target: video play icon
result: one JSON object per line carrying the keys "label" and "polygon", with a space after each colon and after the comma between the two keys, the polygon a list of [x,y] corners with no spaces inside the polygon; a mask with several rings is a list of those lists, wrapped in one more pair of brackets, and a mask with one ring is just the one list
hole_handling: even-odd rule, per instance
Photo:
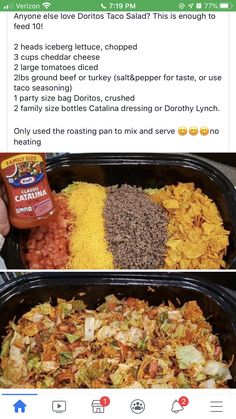
{"label": "video play icon", "polygon": [[60,400],[58,401],[53,401],[52,404],[52,411],[56,413],[64,413],[66,410],[66,401],[62,401]]}

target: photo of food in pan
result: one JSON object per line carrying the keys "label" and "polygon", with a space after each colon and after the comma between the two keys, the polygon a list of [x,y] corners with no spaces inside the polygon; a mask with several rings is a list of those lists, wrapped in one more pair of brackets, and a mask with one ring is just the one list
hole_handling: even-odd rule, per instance
{"label": "photo of food in pan", "polygon": [[229,242],[228,238],[229,232],[224,228],[222,219],[216,205],[192,183],[183,183],[167,186],[159,190],[155,189],[143,190],[134,186],[126,185],[114,186],[106,188],[99,185],[79,182],[75,182],[55,196],[58,207],[58,217],[46,226],[41,226],[31,231],[26,245],[27,249],[26,258],[30,269],[51,269],[56,268],[83,269],[218,269],[225,266],[224,258]]}
{"label": "photo of food in pan", "polygon": [[3,251],[8,268],[51,269],[115,270],[138,269],[152,270],[159,269],[224,269],[236,267],[236,191],[230,181],[218,170],[209,164],[190,156],[172,155],[113,156],[109,155],[76,155],[72,154],[49,159],[47,165],[47,175],[53,192],[58,215],[48,223],[24,232],[13,229],[6,241]]}
{"label": "photo of food in pan", "polygon": [[[10,388],[197,388],[205,389],[235,387],[235,344],[236,336],[235,317],[236,307],[229,295],[218,285],[204,285],[204,281],[192,280],[185,277],[179,278],[155,278],[151,277],[135,278],[111,278],[107,275],[95,277],[77,274],[66,278],[61,275],[47,276],[42,273],[35,277],[27,276],[17,281],[16,285],[6,289],[7,298],[4,302],[4,290],[0,299],[1,311],[9,307],[10,312],[4,315],[1,333],[5,335],[1,343],[0,382],[1,387]],[[10,317],[14,310],[13,305],[21,298],[20,302],[15,308],[15,318]]]}

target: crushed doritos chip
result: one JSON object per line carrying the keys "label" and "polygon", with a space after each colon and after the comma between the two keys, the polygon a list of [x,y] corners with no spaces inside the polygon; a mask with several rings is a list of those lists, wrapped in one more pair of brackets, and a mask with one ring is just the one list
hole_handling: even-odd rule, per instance
{"label": "crushed doritos chip", "polygon": [[224,258],[229,241],[228,237],[230,232],[225,229],[223,225],[223,221],[216,205],[208,196],[204,194],[200,188],[196,188],[194,183],[179,183],[177,186],[173,185],[167,186],[159,190],[157,189],[147,190],[146,192],[150,195],[152,200],[162,205],[168,210],[170,218],[168,228],[169,238],[167,242],[167,251],[164,269],[217,269],[225,267],[225,263]]}

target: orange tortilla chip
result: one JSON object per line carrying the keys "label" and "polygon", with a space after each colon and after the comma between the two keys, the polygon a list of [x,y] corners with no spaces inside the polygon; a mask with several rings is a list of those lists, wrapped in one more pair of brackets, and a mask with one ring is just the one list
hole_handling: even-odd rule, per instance
{"label": "orange tortilla chip", "polygon": [[226,266],[223,259],[226,252],[229,241],[228,237],[230,232],[224,229],[222,218],[216,205],[208,196],[204,194],[200,188],[196,188],[194,183],[179,183],[177,186],[173,185],[167,186],[159,190],[146,191],[150,194],[152,201],[162,204],[168,210],[170,219],[168,227],[169,238],[167,242],[167,251],[164,269],[218,269]]}

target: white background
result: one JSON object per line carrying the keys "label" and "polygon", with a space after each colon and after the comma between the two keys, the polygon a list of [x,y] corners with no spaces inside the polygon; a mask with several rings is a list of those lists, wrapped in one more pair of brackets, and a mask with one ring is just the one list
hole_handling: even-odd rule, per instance
{"label": "white background", "polygon": [[[84,20],[63,22],[63,28],[58,21],[44,21],[44,30],[23,31],[13,30],[14,22],[21,23],[14,19],[14,13],[1,13],[0,18],[0,38],[8,40],[8,57],[5,43],[1,42],[1,54],[3,58],[1,68],[1,92],[0,105],[2,118],[0,132],[4,151],[7,147],[9,151],[33,150],[37,147],[27,146],[14,147],[14,137],[23,140],[29,138],[42,140],[41,150],[48,151],[93,152],[126,151],[155,152],[182,151],[186,152],[203,151],[236,151],[234,107],[235,99],[232,93],[235,84],[234,75],[235,61],[234,47],[236,14],[218,13],[215,20],[190,21],[150,20]],[[13,112],[14,99],[12,90],[13,86],[13,43],[28,43],[47,42],[68,43],[99,43],[103,44],[114,43],[138,43],[138,52],[122,53],[102,53],[99,73],[106,74],[122,73],[151,74],[220,74],[224,80],[220,83],[172,83],[161,85],[133,84],[128,82],[112,85],[102,82],[77,85],[79,94],[110,95],[136,95],[136,104],[208,105],[215,104],[222,109],[217,113],[158,113],[124,113],[100,112],[41,113]],[[38,136],[14,135],[14,128],[47,128],[51,127],[66,128],[115,128],[173,128],[177,130],[181,125],[199,127],[205,125],[211,128],[219,129],[220,135],[194,136],[187,135],[181,138],[178,134],[171,136],[166,135],[140,136],[135,135],[71,136]],[[231,45],[228,43],[231,29]],[[228,54],[231,46],[231,58]],[[231,118],[229,105],[231,105]],[[231,80],[227,79],[231,74]]]}

